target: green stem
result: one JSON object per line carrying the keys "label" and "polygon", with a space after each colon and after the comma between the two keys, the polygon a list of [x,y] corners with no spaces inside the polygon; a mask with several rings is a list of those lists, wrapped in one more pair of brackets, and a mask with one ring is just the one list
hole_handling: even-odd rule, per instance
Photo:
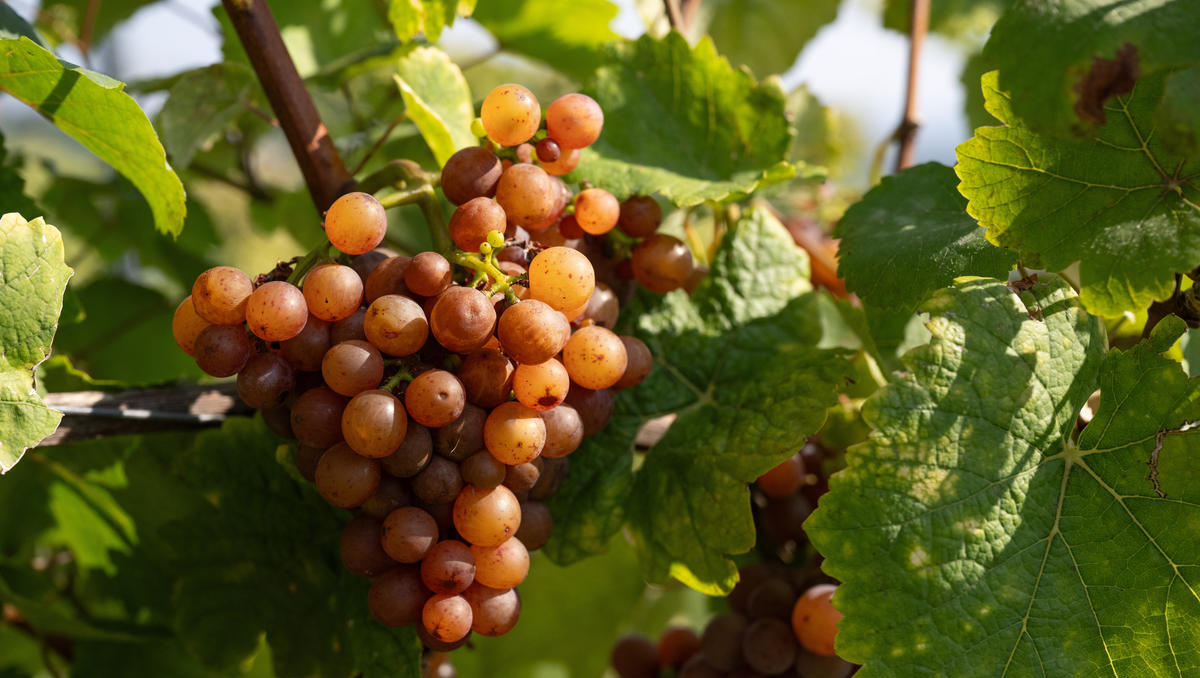
{"label": "green stem", "polygon": [[436,186],[440,183],[440,174],[425,171],[418,163],[405,159],[398,159],[389,162],[378,170],[363,178],[358,187],[360,191],[374,194],[389,186],[406,187],[414,187],[421,184]]}
{"label": "green stem", "polygon": [[385,382],[380,388],[383,390],[391,392],[403,382],[410,382],[415,378],[407,368],[401,368],[398,372]]}
{"label": "green stem", "polygon": [[476,272],[476,280],[482,279],[486,276],[492,278],[494,282],[486,293],[490,295],[503,290],[510,301],[515,300],[515,295],[511,291],[511,285],[517,282],[518,278],[504,274],[491,260],[462,251],[453,251],[448,258],[453,263],[468,268]]}
{"label": "green stem", "polygon": [[287,279],[287,282],[297,286],[312,268],[313,268],[324,259],[328,257],[328,252],[331,244],[328,240],[324,240],[321,244],[306,254],[297,264]]}
{"label": "green stem", "polygon": [[455,248],[449,236],[445,218],[432,186],[426,184],[426,194],[417,204],[423,212],[435,251],[440,252],[449,258],[454,254]]}
{"label": "green stem", "polygon": [[378,200],[385,209],[390,209],[395,207],[412,204],[418,204],[423,200],[427,198],[433,189],[427,184],[421,184],[415,187],[396,191]]}

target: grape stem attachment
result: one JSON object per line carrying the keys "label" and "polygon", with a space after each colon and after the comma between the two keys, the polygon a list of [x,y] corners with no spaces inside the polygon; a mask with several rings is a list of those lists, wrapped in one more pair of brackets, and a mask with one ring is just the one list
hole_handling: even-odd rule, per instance
{"label": "grape stem attachment", "polygon": [[499,292],[503,292],[510,303],[515,303],[519,300],[511,286],[519,281],[518,277],[507,275],[500,270],[495,259],[494,251],[485,243],[481,249],[486,249],[487,254],[474,254],[459,250],[456,250],[448,257],[452,263],[473,270],[475,275],[471,283],[471,287],[477,287],[480,282],[485,282],[489,278],[494,281],[491,285],[484,290],[485,294],[490,297]]}
{"label": "grape stem attachment", "polygon": [[330,241],[326,239],[319,245],[310,251],[297,263],[295,267],[285,280],[289,283],[298,286],[304,278],[316,265],[329,258]]}
{"label": "grape stem attachment", "polygon": [[447,254],[453,251],[453,245],[449,237],[444,216],[434,188],[440,183],[440,174],[425,171],[419,164],[407,159],[401,159],[390,162],[379,170],[364,178],[359,186],[359,190],[373,194],[391,186],[396,190],[380,199],[380,204],[386,209],[406,205],[415,204],[420,208],[425,218],[434,250]]}
{"label": "grape stem attachment", "polygon": [[391,377],[380,386],[380,389],[392,393],[402,383],[411,382],[415,377],[408,368],[401,367],[398,372]]}

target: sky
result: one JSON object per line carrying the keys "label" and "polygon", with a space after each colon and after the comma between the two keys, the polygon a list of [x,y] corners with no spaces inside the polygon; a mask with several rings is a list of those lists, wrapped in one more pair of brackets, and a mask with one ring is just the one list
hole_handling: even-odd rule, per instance
{"label": "sky", "polygon": [[[882,28],[879,16],[879,0],[843,0],[837,19],[823,29],[808,43],[782,81],[788,89],[804,84],[825,103],[845,113],[855,124],[871,150],[889,136],[900,120],[906,83],[907,37]],[[182,70],[208,65],[220,59],[221,37],[211,9],[218,0],[167,0],[148,6],[117,27],[92,53],[92,66],[128,81],[174,74]],[[916,162],[935,161],[954,164],[954,147],[971,135],[963,112],[964,90],[958,78],[965,58],[960,47],[933,34],[926,40],[919,79],[919,108],[923,124],[916,139]],[[642,32],[642,22],[632,0],[615,0],[622,10],[613,23],[614,31],[631,38]],[[0,97],[0,130],[30,123],[30,112],[9,97]],[[451,44],[487,40],[476,23],[469,21],[461,21],[442,39]],[[22,16],[32,16],[38,0],[7,0]],[[160,95],[141,101],[152,113],[162,103]],[[81,56],[67,48],[60,56],[78,62]]]}

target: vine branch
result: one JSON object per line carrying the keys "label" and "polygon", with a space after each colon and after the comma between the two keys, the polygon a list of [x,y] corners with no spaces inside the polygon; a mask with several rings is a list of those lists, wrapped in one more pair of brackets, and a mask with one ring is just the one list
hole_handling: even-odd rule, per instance
{"label": "vine branch", "polygon": [[323,213],[333,201],[353,188],[354,180],[344,164],[284,44],[277,24],[265,0],[222,0],[231,20],[297,161],[317,210]]}
{"label": "vine branch", "polygon": [[920,55],[928,29],[930,10],[930,0],[912,0],[910,24],[910,42],[905,107],[902,119],[893,136],[899,145],[896,164],[896,172],[912,166],[916,134],[920,125],[919,114],[917,108],[917,95]]}

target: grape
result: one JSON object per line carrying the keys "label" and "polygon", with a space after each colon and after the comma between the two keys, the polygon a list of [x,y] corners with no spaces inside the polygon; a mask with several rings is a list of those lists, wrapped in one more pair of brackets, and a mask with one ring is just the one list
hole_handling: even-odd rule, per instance
{"label": "grape", "polygon": [[541,474],[542,462],[541,458],[535,458],[533,461],[511,466],[506,466],[506,474],[503,484],[517,495],[528,494],[537,483]]}
{"label": "grape", "polygon": [[593,292],[590,296],[582,318],[591,320],[594,324],[609,328],[615,327],[619,316],[619,301],[614,291],[605,283],[597,282]]}
{"label": "grape", "polygon": [[413,500],[412,492],[407,481],[385,474],[381,476],[380,483],[375,492],[361,507],[362,511],[366,514],[382,520],[396,509],[410,505]]}
{"label": "grape", "polygon": [[516,155],[519,163],[531,163],[533,158],[533,145],[526,143],[522,143],[516,147]]}
{"label": "grape", "polygon": [[616,198],[609,192],[599,188],[589,188],[580,192],[575,200],[575,217],[579,226],[584,232],[594,235],[601,235],[610,231],[617,225],[620,211],[620,205]]}
{"label": "grape", "polygon": [[350,266],[360,278],[360,282],[365,286],[367,280],[372,272],[384,261],[395,254],[389,250],[381,249],[374,249],[372,251],[353,257],[351,261]]}
{"label": "grape", "polygon": [[493,409],[485,422],[484,432],[485,446],[501,462],[512,465],[528,462],[537,457],[545,444],[546,434],[545,424],[537,412],[517,402],[505,402]]}
{"label": "grape", "polygon": [[489,547],[474,545],[470,547],[475,563],[475,581],[492,588],[505,589],[518,586],[527,576],[530,566],[530,557],[526,548],[518,538],[512,537],[498,545]]}
{"label": "grape", "polygon": [[394,356],[406,356],[414,354],[424,346],[429,334],[429,325],[421,306],[408,297],[394,294],[389,294],[378,298],[370,304],[363,321],[363,329],[367,340],[382,352]]}
{"label": "grape", "polygon": [[561,154],[561,147],[555,140],[547,137],[537,142],[536,147],[536,152],[538,160],[543,163],[552,163],[558,160]]}
{"label": "grape", "polygon": [[534,223],[523,225],[536,235],[537,231],[549,230],[558,222],[571,198],[571,190],[560,178],[547,175],[554,188],[552,206],[543,219]]}
{"label": "grape", "polygon": [[462,638],[456,641],[451,642],[439,640],[430,634],[423,624],[416,624],[416,630],[417,636],[421,644],[426,648],[433,652],[448,653],[466,644],[470,637],[470,631]]}
{"label": "grape", "polygon": [[488,233],[495,231],[504,234],[507,218],[503,208],[493,199],[486,197],[476,197],[457,207],[449,222],[448,229],[451,238],[458,248],[470,252],[479,252],[480,245],[486,241]]}
{"label": "grape", "polygon": [[562,197],[561,189],[541,167],[528,164],[515,164],[503,171],[496,192],[496,200],[506,213],[508,222],[522,226],[529,226],[544,222],[553,215]]}
{"label": "grape", "polygon": [[367,597],[368,608],[375,619],[386,626],[399,627],[414,623],[421,619],[423,607],[431,595],[421,581],[418,568],[414,566],[400,566],[392,569],[373,579]]}
{"label": "grape", "polygon": [[568,240],[563,234],[558,225],[554,224],[542,229],[534,230],[530,229],[530,235],[534,242],[540,247],[545,248],[565,246]]}
{"label": "grape", "polygon": [[310,315],[304,328],[298,335],[280,343],[280,354],[298,370],[307,371],[316,371],[320,370],[322,360],[331,345],[331,339],[330,324]]}
{"label": "grape", "polygon": [[857,667],[835,655],[828,656],[818,655],[808,652],[802,648],[798,651],[794,667],[797,675],[806,678],[848,678],[856,673]]}
{"label": "grape", "polygon": [[448,350],[457,353],[468,353],[484,346],[491,335],[496,322],[496,312],[491,302],[485,294],[471,287],[452,286],[438,296],[429,317],[431,331],[439,343]]}
{"label": "grape", "polygon": [[485,447],[483,433],[487,411],[474,405],[465,404],[460,416],[450,423],[437,429],[434,433],[434,448],[437,453],[454,461],[462,461]]}
{"label": "grape", "polygon": [[511,305],[501,314],[497,327],[497,336],[505,352],[519,363],[536,364],[550,360],[562,350],[570,336],[570,325],[562,314],[540,300],[532,299]]}
{"label": "grape", "polygon": [[565,480],[569,466],[568,460],[561,458],[544,459],[540,457],[535,462],[541,462],[539,473],[535,483],[529,490],[529,498],[538,501],[547,500],[556,493],[563,480]]}
{"label": "grape", "polygon": [[192,298],[189,294],[178,306],[173,316],[172,323],[172,332],[176,342],[182,350],[190,356],[194,356],[194,343],[200,332],[211,324],[197,313],[192,302]]}
{"label": "grape", "polygon": [[553,409],[564,401],[570,386],[570,379],[566,368],[558,361],[552,358],[542,363],[536,364],[520,364],[514,374],[513,387],[517,400],[522,404],[534,410],[542,411]]}
{"label": "grape", "polygon": [[835,641],[838,629],[837,625],[843,616],[832,604],[831,599],[838,586],[831,584],[818,584],[805,591],[796,601],[791,618],[794,635],[806,649],[815,654],[827,656],[835,654]]}
{"label": "grape", "polygon": [[193,284],[191,296],[194,309],[199,316],[210,323],[218,325],[238,325],[244,321],[247,301],[254,290],[252,281],[247,274],[236,268],[228,266],[219,266],[208,269],[199,275]]}
{"label": "grape", "polygon": [[364,284],[364,301],[369,305],[382,296],[394,294],[406,294],[408,290],[404,281],[405,272],[412,258],[405,256],[393,256],[380,263],[367,278]]}
{"label": "grape", "polygon": [[501,636],[511,630],[517,622],[520,614],[521,605],[520,598],[515,589],[497,589],[486,586],[477,582],[471,585],[462,595],[471,607],[473,614],[472,631],[487,636]]}
{"label": "grape", "polygon": [[365,324],[366,310],[360,308],[350,316],[329,326],[330,346],[347,341],[363,341],[367,339],[365,332]]}
{"label": "grape", "polygon": [[756,563],[739,568],[739,579],[727,597],[731,609],[736,612],[747,613],[748,599],[755,589],[767,581],[782,576],[781,571],[782,567],[776,564],[764,563]]}
{"label": "grape", "polygon": [[497,184],[502,172],[501,160],[491,151],[481,147],[466,147],[453,154],[447,161],[442,171],[441,180],[441,187],[447,200],[456,205],[461,205],[475,198],[482,197],[490,197],[495,194]]}
{"label": "grape", "polygon": [[426,427],[435,428],[448,425],[462,414],[465,404],[465,391],[460,381],[450,372],[434,369],[421,373],[408,386],[404,394],[405,404],[410,415],[416,421]]}
{"label": "grape", "polygon": [[529,140],[538,129],[541,121],[541,109],[536,97],[525,87],[515,84],[505,84],[494,88],[485,98],[480,110],[480,117],[487,136],[501,146],[515,146]]}
{"label": "grape", "polygon": [[474,581],[476,574],[476,564],[473,552],[465,543],[452,539],[438,542],[427,552],[420,565],[422,580],[428,588],[436,594],[453,594],[462,592]]}
{"label": "grape", "polygon": [[529,269],[530,294],[533,298],[544,302],[556,310],[566,312],[586,304],[595,287],[595,275],[591,264],[585,255],[578,251],[564,247],[551,247],[538,254],[531,263]]}
{"label": "grape", "polygon": [[515,536],[520,539],[529,551],[534,551],[539,549],[547,543],[553,531],[553,518],[547,506],[542,501],[526,501],[520,503],[521,521]]}
{"label": "grape", "polygon": [[585,233],[579,224],[574,214],[570,214],[563,217],[558,224],[558,233],[567,241],[580,239],[584,237]]}
{"label": "grape", "polygon": [[563,351],[563,361],[571,380],[585,388],[596,390],[607,388],[618,382],[624,374],[627,366],[627,356],[625,346],[619,337],[609,329],[598,326],[588,326],[580,329],[571,336]]}
{"label": "grape", "polygon": [[391,455],[405,438],[408,420],[403,403],[389,392],[376,389],[359,392],[350,400],[343,412],[341,420],[342,433],[347,444],[356,452],[366,457],[381,458]]}
{"label": "grape", "polygon": [[670,627],[660,634],[657,644],[657,653],[660,667],[678,669],[684,665],[689,659],[700,651],[700,639],[692,629],[684,627]]}
{"label": "grape", "polygon": [[393,559],[401,563],[419,563],[438,540],[439,529],[434,517],[418,507],[406,506],[397,509],[388,514],[382,523],[381,542],[382,549]]}
{"label": "grape", "polygon": [[381,471],[378,461],[358,455],[346,443],[339,443],[325,451],[318,463],[315,475],[315,481],[318,492],[331,504],[343,508],[352,508],[361,505],[374,493],[380,481]]}
{"label": "grape", "polygon": [[631,262],[634,276],[638,282],[651,291],[662,294],[678,288],[687,281],[693,270],[693,261],[691,253],[687,246],[679,239],[662,233],[656,233],[647,237],[632,250]]}
{"label": "grape", "polygon": [[377,388],[383,376],[384,365],[382,357],[377,349],[369,343],[361,340],[350,340],[332,346],[323,358],[321,372],[327,386],[338,393],[347,396],[352,396],[369,389]]}
{"label": "grape", "polygon": [[583,441],[583,421],[576,409],[568,404],[560,404],[555,408],[549,409],[541,413],[541,419],[546,422],[546,443],[541,450],[541,456],[548,458],[564,457],[577,449]]}
{"label": "grape", "polygon": [[296,437],[293,432],[290,421],[290,410],[286,407],[278,407],[274,408],[267,408],[260,410],[264,422],[271,431],[282,438],[293,439]]}
{"label": "grape", "polygon": [[294,454],[294,461],[297,469],[301,476],[310,482],[315,481],[315,470],[320,457],[325,452],[323,448],[299,445]]}
{"label": "grape", "polygon": [[470,631],[473,619],[471,607],[462,596],[450,594],[435,594],[426,601],[422,611],[422,623],[427,632],[436,640],[449,643],[465,638]]}
{"label": "grape", "polygon": [[730,612],[718,616],[712,619],[704,630],[701,637],[701,650],[707,662],[721,671],[732,671],[742,663],[742,639],[748,623],[745,617],[735,612]]}
{"label": "grape", "polygon": [[766,504],[761,513],[763,526],[770,536],[778,543],[801,539],[804,535],[803,523],[812,512],[812,505],[803,494],[797,493],[778,499],[768,498]]}
{"label": "grape", "polygon": [[252,356],[238,373],[237,380],[238,394],[245,403],[251,407],[257,409],[282,405],[288,394],[295,384],[295,371],[285,358],[275,353],[262,353]]}
{"label": "grape", "polygon": [[414,293],[424,296],[436,296],[446,289],[451,283],[451,266],[447,259],[437,252],[427,251],[415,255],[405,270],[404,277],[406,286]]}
{"label": "grape", "polygon": [[798,453],[788,458],[759,477],[756,482],[766,495],[773,498],[782,498],[796,493],[804,485],[806,477],[803,459]]}
{"label": "grape", "polygon": [[574,170],[578,165],[581,159],[581,152],[577,149],[569,149],[561,152],[557,160],[553,161],[541,161],[541,166],[547,173],[553,176],[564,176]]}
{"label": "grape", "polygon": [[302,444],[327,449],[342,440],[341,425],[341,417],[349,399],[336,393],[326,387],[318,387],[303,392],[292,406],[290,421],[295,436]]}
{"label": "grape", "polygon": [[198,334],[194,343],[195,360],[200,369],[213,377],[229,377],[242,370],[253,353],[253,348],[242,325],[209,325]]}
{"label": "grape", "polygon": [[618,639],[613,648],[610,660],[613,668],[620,678],[657,678],[659,667],[658,656],[656,646],[647,638],[640,634],[629,634]]}
{"label": "grape", "polygon": [[774,618],[762,618],[754,621],[746,628],[742,641],[742,656],[746,663],[755,670],[767,675],[774,675],[782,673],[792,666],[797,651],[796,640],[787,623]]}
{"label": "grape", "polygon": [[453,516],[453,501],[441,503],[422,503],[417,505],[434,517],[440,531],[444,534],[448,533],[454,529]]}
{"label": "grape", "polygon": [[341,252],[352,255],[364,254],[378,246],[382,241],[387,229],[387,217],[383,206],[370,193],[354,192],[342,196],[335,201],[326,212],[324,224],[326,235],[332,244]]}
{"label": "grape", "polygon": [[380,460],[383,469],[388,473],[396,477],[405,478],[417,475],[429,462],[432,456],[432,439],[429,429],[409,420],[405,437],[397,449],[390,455]]}
{"label": "grape", "polygon": [[717,669],[707,661],[702,653],[698,653],[685,663],[678,674],[678,678],[725,678],[725,673]]}
{"label": "grape", "polygon": [[612,387],[617,390],[633,387],[644,381],[651,371],[653,366],[653,357],[648,347],[639,338],[623,335],[619,337],[625,348],[627,359],[626,367],[621,377]]}
{"label": "grape", "polygon": [[310,313],[323,320],[333,322],[349,317],[359,308],[363,300],[364,282],[351,267],[334,264],[329,264],[316,267],[305,276],[302,292]]}
{"label": "grape", "polygon": [[508,467],[494,458],[487,450],[480,450],[461,463],[460,469],[464,482],[480,489],[492,489],[505,481]]}
{"label": "grape", "polygon": [[434,455],[424,469],[417,474],[413,481],[413,490],[418,499],[427,504],[440,504],[454,501],[464,486],[458,464],[439,456]]}
{"label": "grape", "polygon": [[502,485],[486,490],[467,485],[463,488],[454,502],[453,519],[455,528],[462,537],[472,544],[478,546],[496,546],[515,534],[519,528],[521,520],[520,506],[514,494],[507,488]]}
{"label": "grape", "polygon": [[778,578],[772,578],[763,582],[752,591],[746,601],[746,609],[749,616],[754,619],[763,618],[774,618],[786,620],[790,617],[796,597],[796,591],[786,579]]}
{"label": "grape", "polygon": [[381,524],[379,520],[367,515],[358,515],[343,528],[340,541],[340,554],[343,565],[351,572],[360,576],[374,576],[382,573],[396,564],[381,547]]}
{"label": "grape", "polygon": [[662,211],[657,201],[647,196],[632,196],[620,204],[618,225],[621,230],[631,236],[638,238],[644,238],[654,233],[662,222]]}
{"label": "grape", "polygon": [[593,435],[603,430],[607,425],[612,415],[614,403],[613,393],[609,389],[591,390],[572,384],[566,402],[578,412],[583,424],[583,436]]}
{"label": "grape", "polygon": [[473,352],[465,358],[456,373],[463,385],[468,401],[481,407],[494,407],[507,399],[510,393],[514,370],[512,363],[499,350],[484,348]]}
{"label": "grape", "polygon": [[551,103],[546,112],[547,135],[556,141],[563,149],[578,149],[586,147],[594,143],[601,133],[604,118],[602,109],[596,101],[584,94],[572,93],[560,97]]}

